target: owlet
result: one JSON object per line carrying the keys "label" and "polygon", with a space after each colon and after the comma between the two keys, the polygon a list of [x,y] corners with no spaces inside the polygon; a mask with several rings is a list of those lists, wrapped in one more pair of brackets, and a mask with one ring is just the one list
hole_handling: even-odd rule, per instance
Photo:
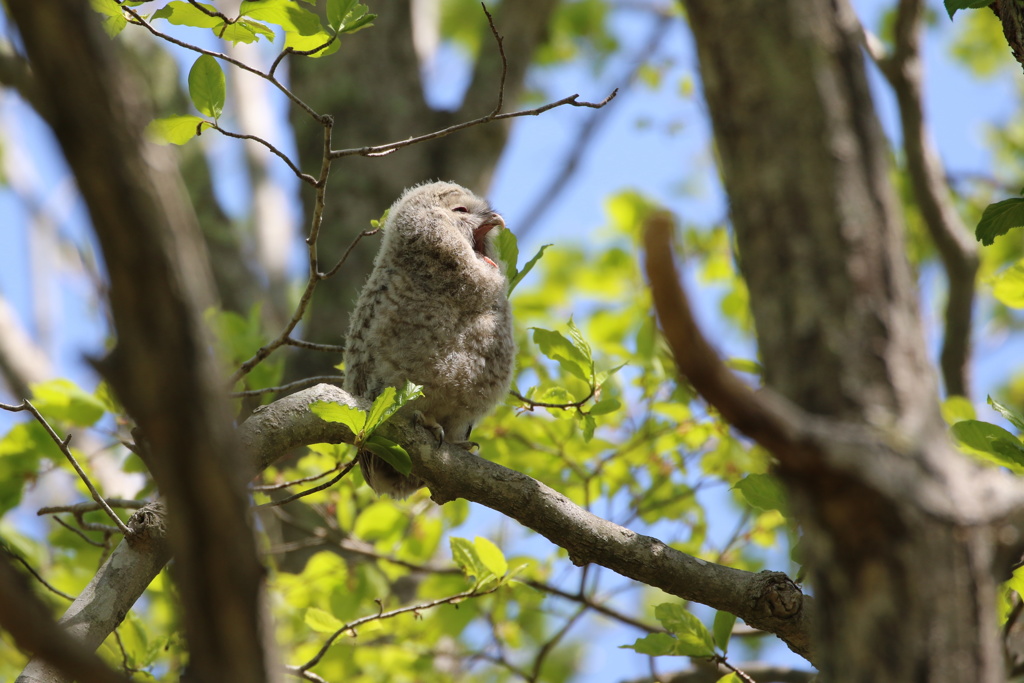
{"label": "owlet", "polygon": [[[392,206],[385,221],[381,246],[353,313],[346,344],[344,389],[372,401],[386,386],[402,387],[407,380],[423,386],[423,395],[403,408],[445,441],[465,444],[473,425],[504,399],[512,378],[516,348],[507,293],[508,284],[498,260],[494,239],[498,229],[505,228],[503,219],[486,202],[458,184],[437,182],[409,188]],[[424,485],[415,476],[403,476],[383,460],[366,450],[357,455],[366,481],[378,493],[403,498]]]}

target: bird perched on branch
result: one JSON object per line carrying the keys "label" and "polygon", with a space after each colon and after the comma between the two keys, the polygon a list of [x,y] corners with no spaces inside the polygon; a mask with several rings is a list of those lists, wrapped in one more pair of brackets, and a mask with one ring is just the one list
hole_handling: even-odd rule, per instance
{"label": "bird perched on branch", "polygon": [[[386,386],[402,387],[407,380],[422,386],[424,395],[403,408],[442,440],[467,446],[471,427],[505,398],[513,375],[515,351],[507,283],[494,241],[498,230],[505,228],[503,219],[481,198],[453,182],[436,182],[409,188],[390,209],[384,224],[382,245],[353,312],[346,344],[344,389],[372,401]],[[382,459],[366,450],[357,455],[366,481],[378,493],[404,498],[425,484],[416,477],[402,475]]]}

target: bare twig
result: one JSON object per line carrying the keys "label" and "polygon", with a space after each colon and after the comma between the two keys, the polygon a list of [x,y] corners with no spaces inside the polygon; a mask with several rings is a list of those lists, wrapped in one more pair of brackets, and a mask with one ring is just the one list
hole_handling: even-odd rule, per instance
{"label": "bare twig", "polygon": [[317,180],[310,175],[302,172],[292,160],[271,143],[260,137],[255,135],[234,133],[223,128],[214,122],[208,122],[213,129],[230,138],[255,141],[263,146],[284,161],[297,177],[303,182],[315,187]]}
{"label": "bare twig", "polygon": [[68,600],[74,600],[74,597],[58,589],[48,582],[20,555],[0,546],[0,549],[3,549],[7,555],[15,560],[20,564],[41,584],[51,592],[59,596]]}
{"label": "bare twig", "polygon": [[539,407],[544,408],[551,408],[567,410],[572,409],[579,409],[588,401],[593,398],[596,392],[596,387],[592,384],[589,392],[587,396],[579,401],[566,403],[550,403],[535,401],[524,396],[518,392],[514,391],[509,391],[512,396],[526,404],[523,409],[531,411],[535,408]]}
{"label": "bare twig", "polygon": [[[78,536],[86,542],[86,543],[95,547],[106,548],[108,547],[107,543],[96,541],[88,537],[83,530],[75,527],[66,522],[58,516],[54,516],[53,520],[57,523]],[[109,534],[104,533],[104,537],[105,541],[109,538]]]}
{"label": "bare twig", "polygon": [[86,485],[95,500],[115,523],[118,529],[126,538],[131,536],[131,532],[121,519],[116,515],[110,506],[94,486],[71,452],[69,446],[71,435],[62,440],[30,401],[26,399],[19,405],[0,404],[0,409],[14,412],[27,411],[39,422],[50,437],[59,448],[81,479]]}
{"label": "bare twig", "polygon": [[337,264],[323,275],[323,279],[329,278],[336,274],[346,261],[357,244],[365,237],[373,236],[379,232],[382,228],[379,227],[359,233],[347,249]]}
{"label": "bare twig", "polygon": [[528,116],[536,116],[555,108],[563,106],[583,107],[599,109],[605,106],[615,98],[618,93],[617,88],[603,100],[595,103],[579,101],[579,95],[575,94],[533,109],[524,110],[496,115],[492,113],[475,119],[450,126],[433,132],[399,141],[379,145],[331,151],[331,159],[336,159],[348,156],[364,156],[371,157],[389,154],[399,149],[426,141],[445,137],[453,133],[475,126],[499,120]]}
{"label": "bare twig", "polygon": [[231,393],[229,396],[233,398],[238,398],[263,395],[269,393],[282,393],[296,389],[300,389],[317,384],[327,382],[340,384],[344,378],[342,375],[328,375],[324,376],[318,376],[308,377],[281,385],[259,389],[255,389]]}
{"label": "bare twig", "polygon": [[470,598],[478,597],[492,593],[500,588],[499,584],[482,591],[474,589],[444,598],[434,600],[385,612],[382,610],[375,614],[357,619],[344,625],[329,637],[315,656],[296,670],[300,672],[304,672],[318,664],[335,640],[343,634],[349,632],[355,635],[357,627],[369,622],[389,619],[407,613],[417,613],[424,610],[447,604],[457,603]]}
{"label": "bare twig", "polygon": [[323,344],[296,339],[292,337],[288,337],[285,341],[286,345],[317,351],[331,353],[343,353],[345,348],[343,345]]}
{"label": "bare twig", "polygon": [[331,487],[339,481],[351,471],[357,462],[355,459],[345,464],[337,475],[328,481],[315,487],[300,492],[279,501],[274,501],[255,506],[258,510],[259,509],[281,506],[317,492]]}

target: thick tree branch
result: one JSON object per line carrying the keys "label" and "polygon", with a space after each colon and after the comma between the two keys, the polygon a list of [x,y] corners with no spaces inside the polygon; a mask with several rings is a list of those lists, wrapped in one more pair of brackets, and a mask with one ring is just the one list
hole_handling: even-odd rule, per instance
{"label": "thick tree branch", "polygon": [[[57,673],[85,683],[126,683],[128,679],[110,668],[93,652],[91,647],[55,624],[46,605],[33,593],[26,579],[15,570],[4,555],[0,553],[0,594],[3,598],[0,602],[0,624],[12,636],[19,647],[36,655],[48,662]],[[45,677],[24,675],[18,678],[18,683],[43,683],[51,680]]]}
{"label": "thick tree branch", "polygon": [[879,41],[865,31],[865,43],[870,54],[890,84],[896,95],[900,114],[907,168],[916,202],[928,231],[939,253],[947,275],[948,291],[945,313],[945,334],[940,360],[940,365],[947,394],[970,396],[969,376],[973,312],[976,278],[979,262],[977,243],[961,219],[951,199],[945,171],[924,121],[920,43],[924,4],[921,0],[901,0],[898,6],[895,29],[895,46],[892,54],[886,54]]}
{"label": "thick tree branch", "polygon": [[[679,597],[731,612],[751,625],[779,636],[797,653],[810,658],[808,619],[812,603],[785,575],[774,572],[750,573],[700,560],[677,551],[651,537],[644,536],[593,515],[536,480],[447,444],[435,451],[428,431],[397,420],[382,426],[383,435],[404,445],[413,457],[413,473],[427,482],[433,499],[440,504],[460,497],[484,505],[520,522],[568,551],[570,559],[577,565],[595,563]],[[240,436],[261,470],[291,448],[321,442],[352,442],[352,433],[341,424],[323,422],[308,409],[311,402],[331,401],[365,409],[368,405],[334,386],[320,385],[278,400],[254,413],[240,428]]]}

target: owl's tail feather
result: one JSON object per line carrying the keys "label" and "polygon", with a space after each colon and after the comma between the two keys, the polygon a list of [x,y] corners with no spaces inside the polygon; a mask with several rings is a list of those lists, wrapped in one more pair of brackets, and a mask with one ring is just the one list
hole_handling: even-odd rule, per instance
{"label": "owl's tail feather", "polygon": [[385,461],[371,452],[363,450],[358,452],[358,461],[365,480],[378,495],[388,495],[396,499],[404,499],[425,485],[422,480],[414,476],[401,474]]}

